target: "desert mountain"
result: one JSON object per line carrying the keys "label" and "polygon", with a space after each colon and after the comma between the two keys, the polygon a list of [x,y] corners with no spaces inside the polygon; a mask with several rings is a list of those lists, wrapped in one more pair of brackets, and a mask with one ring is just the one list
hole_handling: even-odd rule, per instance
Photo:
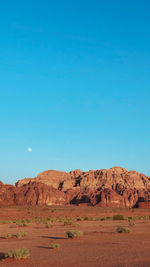
{"label": "desert mountain", "polygon": [[97,205],[104,207],[127,207],[129,208],[138,206],[145,207],[150,207],[150,177],[135,171],[128,171],[127,169],[119,167],[114,167],[110,169],[92,170],[85,172],[78,170],[72,171],[68,173],[59,171],[50,170],[42,172],[36,178],[27,178],[19,180],[16,184],[16,186],[6,185],[0,183],[0,205],[53,205],[78,204],[85,204],[94,206]]}

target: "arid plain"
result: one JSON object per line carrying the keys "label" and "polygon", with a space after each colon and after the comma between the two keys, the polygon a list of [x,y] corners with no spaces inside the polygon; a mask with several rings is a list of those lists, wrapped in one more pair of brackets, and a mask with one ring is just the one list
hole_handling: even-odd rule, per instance
{"label": "arid plain", "polygon": [[[124,266],[129,267],[136,266],[150,267],[150,209],[127,209],[109,208],[78,206],[72,206],[28,207],[19,206],[15,207],[0,207],[0,253],[1,257],[0,264],[2,266],[62,266],[66,267],[75,266],[86,266],[119,267]],[[21,248],[28,248],[31,256],[27,259],[20,260],[4,259],[4,253],[11,249],[18,249]],[[84,234],[80,237],[76,238],[66,238],[66,232],[72,230],[79,230]],[[131,233],[117,233],[117,227],[123,227],[131,229]],[[17,233],[21,231],[26,232],[26,236],[17,238]],[[53,249],[50,247],[53,242],[61,247]],[[124,215],[122,220],[113,216],[118,214]]]}

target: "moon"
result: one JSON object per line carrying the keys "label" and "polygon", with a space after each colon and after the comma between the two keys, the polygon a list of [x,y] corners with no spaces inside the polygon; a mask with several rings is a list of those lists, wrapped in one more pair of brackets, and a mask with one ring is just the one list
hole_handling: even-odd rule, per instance
{"label": "moon", "polygon": [[28,150],[29,153],[32,152],[32,148],[29,147]]}

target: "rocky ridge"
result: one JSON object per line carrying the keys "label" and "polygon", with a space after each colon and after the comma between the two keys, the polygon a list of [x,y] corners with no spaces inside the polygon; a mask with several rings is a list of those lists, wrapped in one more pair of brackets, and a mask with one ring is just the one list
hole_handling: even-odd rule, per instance
{"label": "rocky ridge", "polygon": [[68,173],[59,171],[50,170],[42,172],[36,178],[26,178],[18,181],[15,186],[0,184],[0,205],[59,205],[76,204],[78,205],[85,204],[94,206],[97,205],[104,207],[120,207],[124,208],[141,207],[150,207],[150,177],[135,171],[128,171],[127,169],[119,167],[114,167],[110,169],[92,170],[85,172],[78,170],[72,171]]}

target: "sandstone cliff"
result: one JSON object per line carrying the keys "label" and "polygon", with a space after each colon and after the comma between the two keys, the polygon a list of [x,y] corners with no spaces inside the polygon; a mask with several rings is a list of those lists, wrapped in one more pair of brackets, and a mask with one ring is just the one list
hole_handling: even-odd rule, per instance
{"label": "sandstone cliff", "polygon": [[129,171],[124,168],[118,167],[114,167],[110,169],[92,170],[85,172],[78,170],[72,171],[68,173],[64,172],[51,170],[42,172],[36,178],[28,178],[17,181],[15,188],[14,186],[0,184],[0,203],[8,203],[20,205],[53,205],[76,204],[80,204],[84,203],[95,206],[96,205],[107,207],[127,207],[129,208],[137,206],[145,207],[149,207],[150,199],[150,178],[142,174],[135,171]]}

